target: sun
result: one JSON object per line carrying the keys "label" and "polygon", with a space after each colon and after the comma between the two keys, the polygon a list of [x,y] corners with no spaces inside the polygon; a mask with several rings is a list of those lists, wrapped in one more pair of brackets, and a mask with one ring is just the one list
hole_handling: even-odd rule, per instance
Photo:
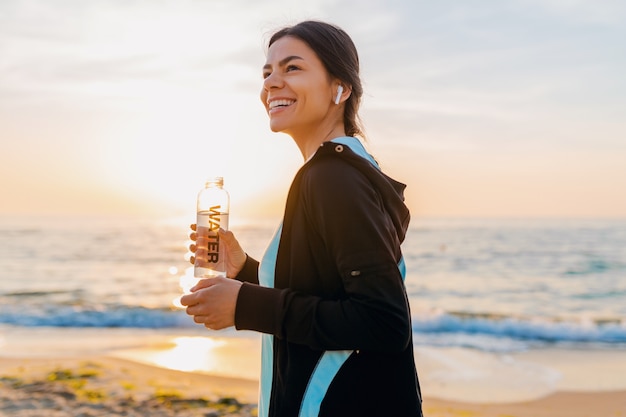
{"label": "sun", "polygon": [[[119,32],[112,40],[104,17],[101,25],[95,24],[91,34],[93,53],[121,60],[125,77],[88,86],[94,95],[107,95],[107,106],[111,107],[113,116],[98,126],[97,132],[92,132],[89,169],[96,171],[102,190],[144,203],[141,207],[152,205],[162,211],[176,210],[180,213],[193,213],[196,195],[208,177],[222,176],[230,193],[233,211],[244,209],[247,215],[259,210],[279,211],[281,194],[286,188],[302,160],[291,140],[272,133],[259,94],[262,83],[263,48],[259,42],[259,29],[254,27],[234,29],[227,23],[231,16],[221,16],[223,9],[217,8],[211,16],[211,21],[174,10],[167,11],[168,30],[163,32],[157,15],[152,19],[130,19],[119,22]],[[206,42],[217,38],[220,42]]]}

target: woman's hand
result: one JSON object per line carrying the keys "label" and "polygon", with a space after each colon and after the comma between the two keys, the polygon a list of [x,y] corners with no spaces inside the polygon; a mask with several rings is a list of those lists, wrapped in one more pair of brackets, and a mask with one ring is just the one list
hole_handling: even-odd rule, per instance
{"label": "woman's hand", "polygon": [[202,324],[206,327],[213,330],[218,330],[233,326],[235,323],[235,311],[238,294],[242,283],[236,280],[219,277],[200,280],[197,285],[191,288],[192,293],[182,296],[180,301],[183,306],[187,306],[186,311],[188,315],[193,316],[195,322]]}
{"label": "woman's hand", "polygon": [[[226,275],[230,278],[236,277],[243,267],[246,261],[247,256],[232,232],[224,230],[220,228],[218,232],[220,241],[225,245],[226,261]],[[190,227],[193,231],[190,235],[190,239],[195,242],[197,238],[196,228],[196,224],[192,224]],[[189,247],[190,251],[195,254],[197,248],[194,242]],[[191,256],[190,262],[195,265],[195,256]]]}

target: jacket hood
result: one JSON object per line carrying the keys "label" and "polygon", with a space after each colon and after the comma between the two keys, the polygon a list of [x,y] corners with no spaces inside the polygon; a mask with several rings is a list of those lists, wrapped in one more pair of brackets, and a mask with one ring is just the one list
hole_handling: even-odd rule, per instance
{"label": "jacket hood", "polygon": [[339,143],[335,143],[331,141],[323,143],[314,156],[314,158],[326,155],[331,155],[340,156],[347,162],[364,174],[381,197],[385,210],[390,217],[393,223],[400,242],[404,241],[410,220],[410,213],[408,208],[404,202],[404,192],[406,185],[393,179],[385,174],[376,166],[371,162],[353,151],[350,147]]}

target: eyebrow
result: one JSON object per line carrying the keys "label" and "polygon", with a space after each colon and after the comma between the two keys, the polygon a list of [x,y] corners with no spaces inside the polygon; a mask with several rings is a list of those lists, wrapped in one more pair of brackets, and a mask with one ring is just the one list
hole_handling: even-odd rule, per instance
{"label": "eyebrow", "polygon": [[[299,59],[299,60],[303,60],[303,58],[298,56],[292,55],[284,58],[278,62],[278,66],[281,67],[287,64],[289,61]],[[272,68],[273,67],[269,64],[267,64],[263,66],[263,70],[267,70]]]}

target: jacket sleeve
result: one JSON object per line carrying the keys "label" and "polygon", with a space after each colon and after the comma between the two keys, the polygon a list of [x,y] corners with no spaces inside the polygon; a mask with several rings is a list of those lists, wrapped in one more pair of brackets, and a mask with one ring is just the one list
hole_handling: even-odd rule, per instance
{"label": "jacket sleeve", "polygon": [[302,177],[301,190],[309,221],[324,243],[325,249],[339,271],[344,291],[343,296],[333,299],[323,298],[290,289],[270,289],[244,284],[239,295],[244,310],[249,307],[258,311],[238,311],[236,318],[237,327],[270,333],[294,343],[308,345],[312,348],[325,350],[356,349],[390,352],[403,351],[411,339],[410,312],[403,281],[397,264],[401,255],[398,234],[384,208],[384,202],[363,173],[336,158],[326,158],[316,164]]}
{"label": "jacket sleeve", "polygon": [[235,278],[240,281],[245,282],[256,284],[259,282],[258,278],[258,274],[259,262],[252,258],[248,255],[246,255],[246,260],[244,265],[242,269]]}

